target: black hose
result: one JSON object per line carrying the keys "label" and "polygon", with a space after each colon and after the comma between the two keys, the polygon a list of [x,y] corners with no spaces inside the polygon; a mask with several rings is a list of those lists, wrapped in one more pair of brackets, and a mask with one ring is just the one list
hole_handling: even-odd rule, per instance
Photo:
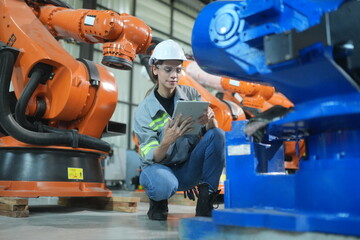
{"label": "black hose", "polygon": [[23,127],[29,130],[36,131],[37,131],[37,128],[31,123],[27,120],[25,113],[29,100],[39,84],[42,76],[44,72],[41,68],[37,68],[31,75],[30,79],[28,83],[25,87],[16,105],[15,110],[15,118],[18,123]]}
{"label": "black hose", "polygon": [[107,152],[111,152],[111,146],[106,142],[96,138],[82,134],[79,134],[75,131],[77,130],[61,129],[52,127],[45,125],[41,123],[42,127],[45,131],[46,132],[60,134],[65,132],[69,132],[73,134],[76,134],[78,138],[79,146],[84,148],[97,149],[99,150],[104,149],[110,149],[105,151]]}
{"label": "black hose", "polygon": [[9,135],[22,142],[29,144],[46,146],[51,145],[62,145],[95,149],[106,152],[110,151],[112,147],[108,143],[95,138],[79,134],[75,131],[67,131],[55,133],[39,133],[28,130],[20,126],[13,117],[9,105],[9,90],[13,68],[16,59],[13,52],[5,48],[0,49],[0,123],[3,128]]}

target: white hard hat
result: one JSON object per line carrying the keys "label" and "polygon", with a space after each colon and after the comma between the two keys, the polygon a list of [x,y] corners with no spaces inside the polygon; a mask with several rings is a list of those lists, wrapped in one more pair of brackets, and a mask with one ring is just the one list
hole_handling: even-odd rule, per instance
{"label": "white hard hat", "polygon": [[156,61],[161,60],[179,60],[183,61],[187,60],[183,51],[181,47],[174,41],[170,39],[161,42],[156,46],[150,58],[149,59],[149,65],[153,65]]}

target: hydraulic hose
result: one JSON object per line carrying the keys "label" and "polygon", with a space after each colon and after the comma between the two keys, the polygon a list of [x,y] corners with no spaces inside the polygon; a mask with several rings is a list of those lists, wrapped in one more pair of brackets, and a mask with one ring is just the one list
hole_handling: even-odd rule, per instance
{"label": "hydraulic hose", "polygon": [[23,127],[29,130],[36,131],[37,131],[37,128],[31,123],[26,119],[25,111],[29,101],[32,95],[36,89],[40,82],[41,76],[43,75],[43,71],[41,68],[37,68],[31,75],[30,79],[28,83],[25,87],[16,105],[15,110],[15,118],[18,123]]}
{"label": "hydraulic hose", "polygon": [[[47,73],[48,69],[47,66],[42,65],[38,65],[34,70],[31,75],[30,79],[28,83],[25,87],[16,105],[15,112],[15,116],[18,123],[22,126],[30,130],[34,131],[39,132],[39,129],[43,129],[45,132],[54,133],[71,133],[72,135],[77,134],[78,140],[78,144],[84,147],[95,149],[97,149],[102,146],[102,149],[107,147],[108,143],[100,140],[99,139],[76,133],[75,130],[59,129],[48,126],[41,123],[33,124],[26,119],[25,111],[29,101],[34,92],[39,84],[43,81],[44,77]],[[74,138],[73,141],[74,144]]]}
{"label": "hydraulic hose", "polygon": [[106,152],[111,150],[110,144],[95,138],[79,134],[75,131],[70,131],[68,130],[63,132],[49,133],[39,133],[23,128],[13,117],[9,105],[9,90],[13,68],[16,58],[11,50],[4,48],[0,50],[0,123],[3,128],[9,135],[22,142],[29,144],[46,146],[51,145],[63,145],[75,147],[81,147],[95,149]]}

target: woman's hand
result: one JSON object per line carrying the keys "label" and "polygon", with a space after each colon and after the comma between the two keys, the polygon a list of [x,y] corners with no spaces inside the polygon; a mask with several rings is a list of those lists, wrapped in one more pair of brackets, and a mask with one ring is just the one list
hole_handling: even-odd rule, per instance
{"label": "woman's hand", "polygon": [[181,121],[182,114],[178,114],[180,115],[174,120],[170,119],[167,123],[164,128],[164,135],[162,140],[160,144],[154,151],[154,160],[155,162],[159,162],[163,160],[166,154],[166,153],[172,144],[180,137],[192,130],[191,126],[194,122],[191,117],[186,118],[185,120]]}
{"label": "woman's hand", "polygon": [[215,116],[213,111],[209,106],[207,110],[205,111],[207,112],[204,112],[203,116],[202,116],[198,119],[199,123],[199,124],[204,125],[208,123],[210,119],[214,118]]}
{"label": "woman's hand", "polygon": [[181,121],[182,114],[179,114],[177,118],[173,120],[170,119],[164,128],[164,134],[162,142],[166,142],[170,144],[170,145],[175,142],[178,138],[182,136],[186,133],[192,130],[191,126],[194,122],[191,117],[186,118],[185,120]]}
{"label": "woman's hand", "polygon": [[218,127],[218,124],[215,118],[215,116],[213,111],[209,106],[206,112],[205,112],[203,116],[199,118],[199,123],[202,125],[206,125],[206,130],[208,130],[215,127]]}

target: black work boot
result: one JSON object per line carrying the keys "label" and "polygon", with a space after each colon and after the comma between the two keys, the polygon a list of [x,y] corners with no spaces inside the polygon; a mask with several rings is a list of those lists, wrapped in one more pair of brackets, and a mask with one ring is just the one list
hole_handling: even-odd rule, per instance
{"label": "black work boot", "polygon": [[147,214],[150,220],[167,220],[168,212],[168,200],[155,201],[151,199],[150,200],[150,206],[149,210]]}
{"label": "black work boot", "polygon": [[213,205],[217,196],[218,195],[220,191],[218,191],[214,193],[210,193],[209,190],[209,185],[207,184],[200,184],[198,187],[199,195],[196,207],[196,216],[211,217],[212,215]]}

